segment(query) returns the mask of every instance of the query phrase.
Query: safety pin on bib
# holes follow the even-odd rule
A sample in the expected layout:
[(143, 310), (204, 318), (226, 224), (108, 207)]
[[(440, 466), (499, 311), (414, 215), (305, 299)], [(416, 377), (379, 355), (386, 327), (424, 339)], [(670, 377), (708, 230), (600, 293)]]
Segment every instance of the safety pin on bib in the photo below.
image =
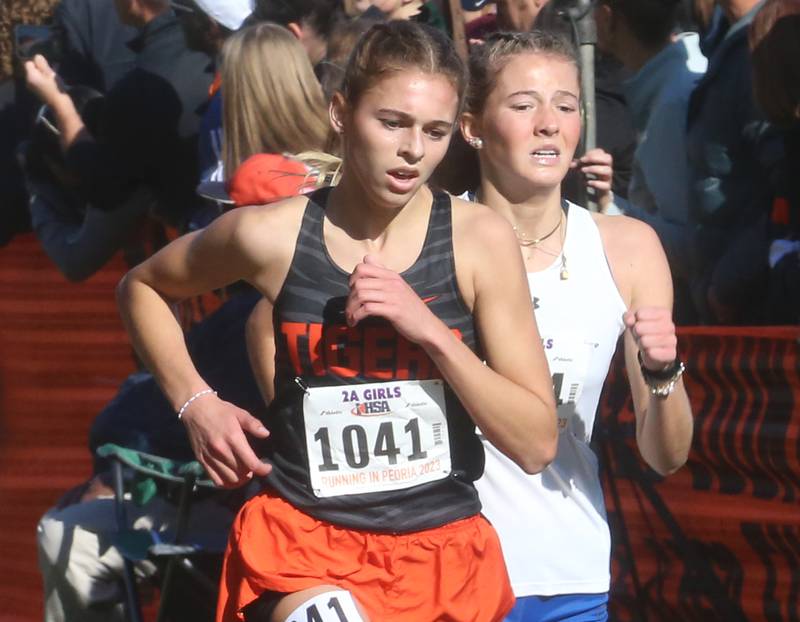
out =
[(300, 387), (303, 392), (310, 395), (309, 387), (308, 386), (303, 380), (301, 377), (298, 376), (294, 378), (294, 382)]

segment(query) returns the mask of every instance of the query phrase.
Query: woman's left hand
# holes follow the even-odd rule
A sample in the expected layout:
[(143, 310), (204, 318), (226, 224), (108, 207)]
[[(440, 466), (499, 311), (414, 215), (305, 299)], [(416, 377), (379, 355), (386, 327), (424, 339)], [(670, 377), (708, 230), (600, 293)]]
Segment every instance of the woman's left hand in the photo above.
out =
[(587, 186), (594, 189), (596, 193), (596, 199), (602, 213), (604, 212), (612, 201), (613, 156), (599, 147), (586, 152), (582, 157), (573, 161), (572, 167), (577, 169), (585, 176)]
[(59, 85), (56, 72), (52, 69), (44, 56), (37, 54), (33, 59), (25, 62), (26, 84), (28, 89), (44, 103), (50, 106), (61, 97), (66, 96)]
[(639, 348), (644, 366), (648, 369), (654, 371), (660, 371), (674, 362), (677, 356), (677, 338), (671, 312), (668, 308), (654, 307), (643, 307), (639, 309), (627, 311), (623, 316), (623, 320)]
[(370, 316), (382, 317), (391, 322), (395, 329), (409, 341), (419, 344), (423, 344), (431, 339), (438, 329), (443, 328), (444, 324), (430, 311), (426, 304), (399, 274), (383, 267), (372, 255), (366, 255), (363, 262), (357, 265), (350, 278), (350, 292), (346, 302), (345, 313), (346, 320), (349, 326), (354, 326), (363, 319)]

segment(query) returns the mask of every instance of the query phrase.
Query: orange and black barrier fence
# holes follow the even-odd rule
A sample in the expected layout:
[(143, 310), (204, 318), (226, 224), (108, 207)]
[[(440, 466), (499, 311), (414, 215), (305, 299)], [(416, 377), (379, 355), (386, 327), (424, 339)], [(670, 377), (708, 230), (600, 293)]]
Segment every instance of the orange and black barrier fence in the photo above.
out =
[(665, 479), (648, 470), (636, 453), (634, 415), (620, 356), (613, 367), (601, 405), (601, 419), (594, 436), (604, 467), (603, 475), (614, 549), (612, 572), (612, 619), (622, 621), (675, 622), (746, 621), (793, 622), (800, 620), (800, 375), (798, 361), (800, 328), (692, 328), (680, 330), (679, 349), (687, 365), (686, 383), (695, 413), (695, 435), (687, 466)]

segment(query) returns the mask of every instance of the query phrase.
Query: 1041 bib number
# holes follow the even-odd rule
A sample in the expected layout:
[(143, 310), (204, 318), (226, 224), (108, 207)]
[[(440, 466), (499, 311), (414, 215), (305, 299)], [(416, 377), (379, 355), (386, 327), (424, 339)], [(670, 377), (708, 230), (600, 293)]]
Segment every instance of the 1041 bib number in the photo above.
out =
[(437, 380), (370, 384), (351, 387), (346, 391), (333, 387), (313, 388), (308, 390), (304, 399), (304, 416), (311, 482), (315, 495), (321, 497), (402, 489), (446, 477), (450, 471), (449, 443), (442, 382)]
[[(362, 469), (369, 465), (371, 455), (378, 458), (385, 457), (390, 465), (397, 464), (401, 450), (395, 441), (394, 426), (393, 422), (385, 421), (380, 424), (371, 453), (369, 449), (370, 445), (366, 429), (362, 425), (354, 424), (345, 426), (341, 432), (342, 436), (341, 441), (347, 466), (353, 469)], [(319, 466), (319, 471), (337, 471), (340, 467), (332, 458), (330, 431), (328, 427), (321, 427), (313, 437), (320, 443), (322, 462)], [(408, 462), (427, 459), (428, 451), (422, 451), (419, 419), (414, 418), (404, 426), (405, 433), (409, 434), (412, 452), (404, 458)], [(441, 437), (441, 426), (436, 426), (436, 430)]]

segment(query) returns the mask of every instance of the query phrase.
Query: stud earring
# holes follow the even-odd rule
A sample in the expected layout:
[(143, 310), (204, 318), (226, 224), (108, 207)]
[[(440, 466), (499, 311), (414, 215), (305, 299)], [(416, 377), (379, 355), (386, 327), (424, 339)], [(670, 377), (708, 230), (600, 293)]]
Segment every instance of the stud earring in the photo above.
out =
[(480, 150), (483, 146), (483, 142), (481, 138), (477, 137), (472, 137), (468, 140), (468, 144), (473, 148), (477, 150)]

